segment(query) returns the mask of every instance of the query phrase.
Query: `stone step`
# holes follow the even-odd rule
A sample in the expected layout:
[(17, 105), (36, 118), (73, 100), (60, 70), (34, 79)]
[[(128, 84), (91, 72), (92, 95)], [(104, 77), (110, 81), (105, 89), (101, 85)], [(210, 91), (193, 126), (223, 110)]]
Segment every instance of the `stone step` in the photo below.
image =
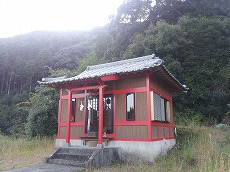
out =
[(53, 159), (60, 159), (69, 160), (82, 161), (86, 161), (90, 158), (92, 154), (81, 154), (65, 153), (58, 153), (60, 152), (56, 153), (53, 157)]
[(93, 152), (97, 149), (95, 148), (88, 148), (90, 147), (84, 148), (70, 147), (66, 148), (60, 148), (57, 153), (64, 153), (75, 154), (79, 154), (83, 155), (85, 154), (90, 155), (88, 154), (93, 154)]
[(49, 159), (48, 163), (57, 164), (61, 165), (65, 165), (69, 166), (69, 165), (81, 167), (86, 167), (86, 166), (85, 162), (72, 160), (60, 159)]

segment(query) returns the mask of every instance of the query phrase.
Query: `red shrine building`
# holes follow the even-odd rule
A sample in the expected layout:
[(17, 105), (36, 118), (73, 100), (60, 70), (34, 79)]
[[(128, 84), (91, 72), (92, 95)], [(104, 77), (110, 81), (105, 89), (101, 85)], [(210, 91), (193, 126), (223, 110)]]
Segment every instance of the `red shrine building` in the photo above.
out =
[(153, 54), (148, 56), (102, 64), (93, 66), (88, 66), (85, 71), (78, 75), (70, 78), (63, 77), (55, 78), (44, 78), (39, 84), (55, 88), (60, 90), (60, 95), (58, 119), (58, 130), (56, 142), (56, 147), (79, 146), (90, 147), (94, 146), (100, 148), (107, 147), (120, 147), (121, 154), (135, 154), (151, 162), (159, 154), (175, 146), (173, 102), (172, 97), (173, 92), (187, 92), (188, 88), (180, 83), (169, 71), (164, 65), (163, 60), (157, 57)]

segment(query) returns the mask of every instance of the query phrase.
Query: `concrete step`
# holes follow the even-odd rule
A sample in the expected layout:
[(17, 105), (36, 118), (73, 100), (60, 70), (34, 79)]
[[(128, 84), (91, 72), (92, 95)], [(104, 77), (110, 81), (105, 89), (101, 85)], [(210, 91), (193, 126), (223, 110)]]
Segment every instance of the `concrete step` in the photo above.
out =
[(60, 159), (69, 160), (82, 161), (82, 162), (86, 161), (90, 158), (92, 154), (81, 154), (65, 153), (61, 153), (57, 152), (53, 157), (53, 159)]
[(88, 154), (93, 154), (93, 153), (96, 149), (97, 148), (92, 148), (86, 147), (88, 148), (84, 148), (80, 147), (82, 148), (74, 147), (70, 147), (66, 148), (60, 148), (57, 153), (61, 153), (76, 154), (83, 155), (85, 154), (90, 155)]
[(48, 163), (57, 164), (61, 165), (65, 165), (69, 166), (69, 165), (81, 167), (86, 167), (85, 162), (81, 161), (70, 160), (60, 159), (49, 159)]

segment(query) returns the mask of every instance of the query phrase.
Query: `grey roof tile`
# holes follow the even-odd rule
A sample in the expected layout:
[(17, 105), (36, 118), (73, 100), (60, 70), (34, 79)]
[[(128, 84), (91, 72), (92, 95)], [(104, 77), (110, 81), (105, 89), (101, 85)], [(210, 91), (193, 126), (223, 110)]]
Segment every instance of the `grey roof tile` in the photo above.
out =
[(128, 73), (146, 70), (162, 65), (165, 69), (168, 74), (180, 85), (185, 88), (168, 70), (163, 64), (163, 60), (162, 60), (154, 55), (150, 55), (131, 59), (124, 60), (108, 63), (91, 66), (88, 66), (85, 71), (84, 71), (78, 75), (70, 78), (58, 77), (60, 78), (46, 78), (41, 80), (43, 81), (38, 81), (39, 84), (47, 85), (74, 81), (78, 81), (96, 78), (103, 76), (106, 76), (115, 74), (119, 74)]

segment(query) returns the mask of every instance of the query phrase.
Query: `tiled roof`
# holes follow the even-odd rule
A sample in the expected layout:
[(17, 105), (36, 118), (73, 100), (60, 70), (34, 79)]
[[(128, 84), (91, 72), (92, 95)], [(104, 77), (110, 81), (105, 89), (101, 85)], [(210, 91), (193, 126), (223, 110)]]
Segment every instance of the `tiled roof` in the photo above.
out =
[[(43, 78), (42, 81), (38, 81), (40, 85), (41, 84), (45, 85), (61, 83), (67, 82), (78, 81), (86, 80), (96, 78), (103, 76), (106, 76), (115, 74), (119, 74), (135, 72), (141, 71), (148, 70), (161, 65), (164, 66), (163, 64), (163, 60), (162, 60), (154, 55), (150, 55), (131, 59), (123, 60), (115, 62), (108, 63), (91, 66), (88, 66), (85, 71), (76, 76), (68, 78), (63, 78), (65, 77), (59, 78)], [(183, 87), (179, 81), (164, 67), (170, 76), (179, 84)]]

